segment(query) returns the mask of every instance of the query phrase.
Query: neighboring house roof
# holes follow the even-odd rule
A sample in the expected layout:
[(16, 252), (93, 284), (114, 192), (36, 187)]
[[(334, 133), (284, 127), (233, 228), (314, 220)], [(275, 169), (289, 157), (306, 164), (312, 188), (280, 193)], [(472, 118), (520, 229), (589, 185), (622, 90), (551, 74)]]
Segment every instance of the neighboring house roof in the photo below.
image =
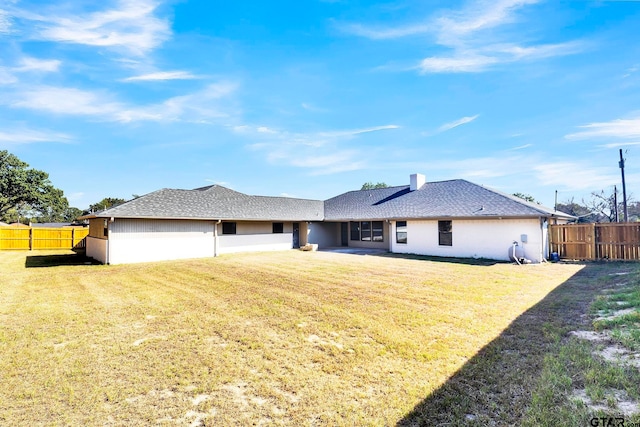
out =
[(572, 216), (552, 209), (463, 180), (454, 180), (426, 183), (416, 190), (411, 192), (409, 186), (404, 186), (367, 190), (351, 191), (332, 198), (325, 201), (325, 220), (379, 219), (462, 218), (498, 217), (550, 217), (573, 218)]
[(290, 198), (284, 197), (251, 196), (217, 185), (213, 185), (192, 190), (162, 189), (140, 197), (101, 212), (85, 216), (80, 218), (104, 217), (127, 218), (201, 219), (228, 220), (303, 221), (318, 221), (323, 219), (324, 205), (322, 201)]
[(31, 227), (36, 228), (55, 228), (68, 227), (72, 225), (73, 224), (68, 222), (62, 223), (51, 222), (47, 223), (30, 223)]

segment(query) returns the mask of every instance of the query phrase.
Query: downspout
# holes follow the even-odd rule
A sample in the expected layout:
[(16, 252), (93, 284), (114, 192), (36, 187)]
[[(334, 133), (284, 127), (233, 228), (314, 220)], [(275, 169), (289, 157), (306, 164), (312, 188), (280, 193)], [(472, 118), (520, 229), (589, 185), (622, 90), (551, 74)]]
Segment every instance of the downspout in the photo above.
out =
[[(110, 266), (110, 249), (111, 231), (111, 227), (112, 226), (108, 225), (107, 232), (107, 236), (106, 257), (106, 264)], [(108, 220), (108, 224), (110, 224), (114, 222), (114, 217), (112, 217)]]
[[(541, 236), (540, 259), (540, 263), (547, 262), (547, 258), (549, 255), (550, 248), (549, 247), (549, 241), (547, 240), (545, 245), (545, 238), (548, 239), (548, 223), (547, 218), (541, 217)], [(547, 228), (545, 231), (545, 222), (547, 224)], [(547, 250), (545, 252), (545, 246)]]
[(215, 223), (214, 224), (214, 257), (217, 257), (218, 255), (218, 226), (221, 222), (221, 220), (219, 220)]

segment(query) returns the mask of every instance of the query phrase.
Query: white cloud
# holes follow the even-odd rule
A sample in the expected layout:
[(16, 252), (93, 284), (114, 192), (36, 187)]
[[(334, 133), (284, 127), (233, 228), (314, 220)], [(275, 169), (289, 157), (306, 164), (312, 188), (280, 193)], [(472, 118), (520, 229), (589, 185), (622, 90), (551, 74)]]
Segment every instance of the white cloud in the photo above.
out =
[(118, 100), (111, 94), (104, 92), (94, 92), (73, 88), (42, 86), (14, 93), (6, 103), (15, 108), (24, 108), (64, 115), (76, 115), (93, 117), (100, 121), (132, 122), (137, 121), (176, 121), (203, 122), (211, 118), (228, 117), (230, 113), (228, 106), (218, 106), (217, 102), (233, 93), (237, 87), (235, 83), (221, 82), (216, 84), (212, 84), (200, 91), (185, 95), (170, 98), (158, 104), (144, 105), (130, 105)]
[(203, 123), (207, 123), (207, 119), (228, 117), (231, 113), (227, 106), (223, 107), (216, 105), (217, 101), (230, 95), (237, 89), (237, 84), (230, 82), (221, 82), (207, 86), (204, 90), (189, 94), (170, 98), (161, 103), (147, 106), (138, 106), (123, 110), (118, 112), (117, 116), (118, 121), (127, 122), (143, 120), (158, 121), (185, 121)]
[(439, 132), (443, 132), (457, 127), (471, 122), (478, 118), (479, 116), (480, 115), (475, 115), (473, 116), (463, 117), (459, 119), (445, 124), (441, 126), (438, 130)]
[(301, 106), (304, 109), (308, 111), (315, 112), (328, 112), (329, 110), (315, 106), (315, 105), (308, 103), (302, 103)]
[(79, 89), (49, 86), (40, 86), (22, 92), (12, 96), (13, 102), (10, 102), (10, 106), (43, 111), (60, 114), (73, 115), (100, 116), (111, 116), (123, 107), (120, 104), (108, 99), (108, 96), (97, 92), (84, 91)]
[(640, 71), (640, 67), (636, 66), (635, 66), (628, 68), (622, 78), (627, 78), (631, 76), (637, 72), (639, 69)]
[(412, 24), (400, 27), (390, 28), (372, 28), (359, 24), (349, 24), (340, 26), (343, 31), (351, 34), (375, 40), (388, 39), (392, 39), (423, 34), (428, 33), (432, 31), (432, 27), (426, 24)]
[(12, 84), (13, 83), (17, 82), (18, 80), (10, 71), (10, 70), (4, 67), (0, 67), (0, 85)]
[(5, 10), (0, 9), (0, 34), (5, 33), (9, 33), (10, 31), (11, 23), (9, 15)]
[(256, 128), (257, 132), (261, 133), (265, 133), (274, 134), (278, 132), (265, 126), (261, 126)]
[(361, 134), (381, 131), (386, 130), (391, 130), (401, 128), (397, 125), (385, 125), (381, 126), (378, 126), (366, 128), (348, 130), (334, 131), (317, 133), (319, 137), (328, 137), (332, 138), (337, 137), (346, 137), (353, 136)]
[(636, 146), (640, 145), (640, 142), (620, 142), (616, 143), (610, 143), (606, 144), (598, 145), (599, 148), (603, 148), (607, 149), (623, 147), (632, 146)]
[(37, 71), (48, 72), (57, 72), (62, 61), (56, 60), (44, 60), (36, 58), (30, 57), (23, 57), (20, 61), (18, 66), (11, 68), (17, 72)]
[[(527, 60), (534, 60), (575, 53), (584, 49), (583, 43), (573, 42), (552, 44), (524, 45), (513, 42), (519, 36), (516, 32), (490, 31), (520, 21), (516, 13), (526, 6), (538, 3), (541, 0), (481, 0), (469, 4), (461, 10), (448, 10), (421, 23), (389, 28), (372, 28), (359, 24), (343, 25), (342, 29), (348, 33), (372, 39), (390, 39), (418, 35), (432, 36), (437, 44), (448, 52), (444, 54), (432, 55), (421, 60), (414, 67), (404, 68), (416, 70), (423, 74), (432, 73), (457, 73), (484, 72), (497, 65)], [(499, 43), (500, 38), (510, 41), (507, 43)]]
[(530, 144), (526, 144), (519, 146), (508, 149), (507, 151), (515, 151), (525, 149), (530, 147), (534, 144), (532, 144), (528, 143)]
[(121, 80), (125, 82), (146, 81), (153, 81), (176, 80), (181, 80), (194, 79), (198, 78), (198, 77), (189, 72), (183, 71), (166, 71), (164, 72), (158, 72), (135, 76), (126, 78)]
[(338, 130), (309, 133), (293, 133), (285, 131), (276, 131), (266, 132), (259, 130), (264, 128), (243, 126), (241, 130), (245, 135), (254, 132), (254, 136), (259, 136), (265, 140), (251, 144), (247, 148), (266, 152), (267, 160), (272, 163), (281, 164), (307, 169), (310, 175), (323, 175), (362, 169), (372, 166), (365, 158), (370, 155), (373, 150), (368, 150), (364, 153), (360, 150), (348, 148), (349, 141), (355, 138), (360, 138), (369, 133), (386, 130), (399, 129), (398, 125), (384, 125), (365, 128), (346, 130)]
[(498, 62), (498, 59), (491, 57), (479, 55), (473, 53), (467, 56), (447, 57), (429, 57), (422, 60), (417, 67), (422, 74), (431, 73), (448, 73), (471, 72), (478, 72), (485, 71), (489, 66)]
[(595, 167), (589, 164), (581, 162), (553, 162), (534, 166), (533, 169), (539, 182), (543, 185), (555, 185), (570, 190), (586, 190), (591, 191), (618, 183), (620, 178), (618, 174), (612, 172), (612, 168), (608, 167)]
[(566, 135), (565, 138), (574, 140), (579, 139), (608, 138), (640, 138), (640, 116), (639, 118), (627, 119), (618, 119), (607, 122), (596, 122), (581, 126), (579, 127), (586, 130)]
[(437, 20), (437, 24), (439, 28), (438, 34), (443, 44), (455, 43), (455, 39), (466, 36), (472, 35), (480, 31), (504, 25), (515, 21), (514, 12), (521, 7), (537, 3), (541, 0), (499, 0), (497, 1), (481, 1), (471, 5), (467, 8), (442, 17)]
[(39, 39), (65, 43), (70, 43), (104, 47), (113, 47), (125, 50), (135, 55), (142, 55), (155, 48), (170, 37), (171, 32), (168, 20), (160, 18), (154, 15), (158, 2), (151, 0), (119, 0), (114, 8), (80, 15), (60, 15), (55, 13), (39, 15), (23, 11), (18, 13), (20, 18), (39, 22), (39, 29), (32, 37)]
[(42, 142), (70, 142), (73, 138), (66, 134), (49, 131), (39, 131), (27, 129), (22, 129), (8, 132), (0, 131), (0, 145), (15, 145)]

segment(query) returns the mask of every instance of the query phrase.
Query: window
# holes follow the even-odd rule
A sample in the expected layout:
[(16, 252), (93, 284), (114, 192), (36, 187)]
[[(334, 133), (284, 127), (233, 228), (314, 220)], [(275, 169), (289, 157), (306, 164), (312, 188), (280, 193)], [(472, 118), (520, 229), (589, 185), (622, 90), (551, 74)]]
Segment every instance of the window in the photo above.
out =
[(222, 234), (236, 234), (236, 222), (223, 222), (222, 225)]
[(452, 221), (438, 221), (439, 241), (439, 246), (452, 246)]
[(397, 221), (396, 224), (396, 239), (397, 243), (406, 244), (407, 242), (407, 222), (405, 221)]
[(355, 241), (361, 240), (360, 239), (360, 223), (358, 222), (350, 222), (350, 240)]
[(104, 223), (103, 234), (104, 237), (108, 237), (108, 220), (106, 219), (104, 219), (103, 222)]
[(364, 241), (371, 241), (371, 223), (367, 221), (363, 221), (362, 223), (361, 221), (361, 240)]
[(350, 222), (350, 240), (354, 241), (379, 242), (384, 241), (384, 221), (363, 221), (361, 222)]
[(382, 221), (373, 221), (372, 224), (372, 233), (373, 237), (372, 240), (376, 242), (381, 242), (384, 240), (383, 223)]
[(276, 223), (275, 221), (272, 225), (272, 232), (275, 233), (280, 234), (284, 232), (284, 224), (280, 222)]

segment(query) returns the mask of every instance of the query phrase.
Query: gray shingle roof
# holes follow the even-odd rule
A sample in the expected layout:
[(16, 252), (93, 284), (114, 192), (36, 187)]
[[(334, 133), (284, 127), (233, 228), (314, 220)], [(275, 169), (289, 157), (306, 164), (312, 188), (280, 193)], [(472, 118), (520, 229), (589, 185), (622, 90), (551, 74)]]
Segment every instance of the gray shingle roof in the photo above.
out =
[(217, 185), (190, 190), (164, 189), (153, 192), (123, 204), (95, 214), (97, 217), (238, 220), (291, 221), (341, 221), (371, 219), (390, 219), (512, 217), (542, 217), (553, 216), (572, 219), (570, 215), (539, 205), (463, 180), (451, 180), (427, 183), (415, 191), (410, 191), (409, 186), (403, 186), (348, 192), (324, 201), (280, 197), (252, 196)]
[(192, 190), (162, 189), (137, 198), (123, 204), (95, 214), (96, 217), (138, 218), (199, 219), (248, 220), (298, 221), (315, 221), (322, 220), (324, 207), (322, 201), (279, 197), (255, 196), (248, 195), (217, 185)]
[(555, 216), (571, 218), (571, 216), (488, 188), (463, 180), (446, 181), (426, 183), (416, 191), (410, 191), (409, 186), (404, 186), (348, 192), (325, 201), (325, 220), (332, 221), (358, 219), (400, 219), (437, 218), (504, 217), (526, 217)]

